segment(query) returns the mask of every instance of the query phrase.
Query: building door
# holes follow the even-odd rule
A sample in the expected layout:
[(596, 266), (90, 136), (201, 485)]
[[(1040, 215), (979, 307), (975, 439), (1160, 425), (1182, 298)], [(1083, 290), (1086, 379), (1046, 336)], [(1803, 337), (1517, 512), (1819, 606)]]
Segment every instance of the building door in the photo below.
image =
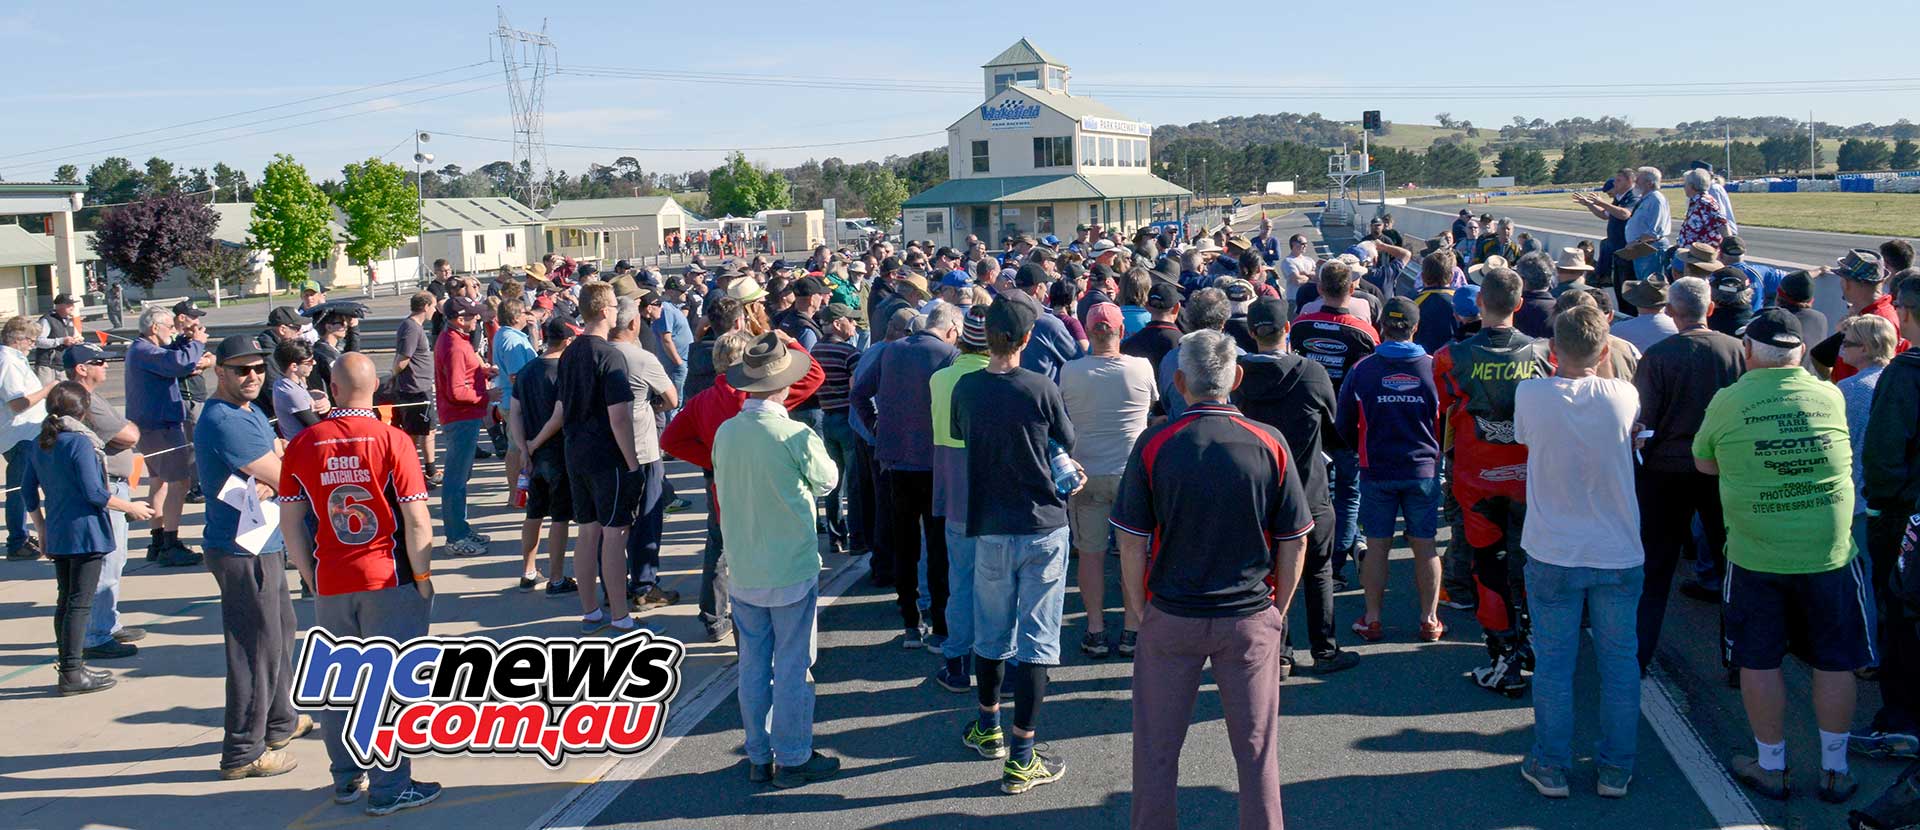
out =
[(995, 240), (991, 239), (992, 233), (988, 208), (984, 206), (973, 206), (971, 210), (971, 222), (972, 232), (990, 247), (995, 244)]

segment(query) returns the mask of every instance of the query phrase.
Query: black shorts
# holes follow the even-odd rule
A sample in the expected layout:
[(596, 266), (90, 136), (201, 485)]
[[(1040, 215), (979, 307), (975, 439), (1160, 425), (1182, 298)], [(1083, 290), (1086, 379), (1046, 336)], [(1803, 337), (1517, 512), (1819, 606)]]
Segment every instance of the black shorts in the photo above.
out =
[(558, 463), (544, 463), (537, 458), (529, 473), (529, 490), (526, 508), (526, 519), (550, 519), (562, 521), (572, 521), (574, 516), (571, 484), (563, 466)]
[(437, 425), (437, 417), (433, 396), (429, 393), (398, 392), (396, 396), (396, 405), (394, 410), (393, 425), (411, 436), (427, 436), (432, 434)]
[(567, 474), (570, 486), (574, 521), (580, 524), (599, 524), (605, 527), (625, 528), (633, 523), (644, 488), (644, 470), (629, 472), (623, 469), (603, 469), (584, 472), (569, 470)]
[(1750, 571), (1729, 562), (1723, 590), (1724, 635), (1728, 658), (1735, 667), (1758, 670), (1779, 669), (1785, 654), (1792, 652), (1813, 669), (1833, 672), (1852, 671), (1875, 663), (1878, 657), (1873, 637), (1877, 614), (1871, 584), (1863, 558), (1856, 557), (1846, 565), (1826, 572), (1806, 574), (1775, 574)]

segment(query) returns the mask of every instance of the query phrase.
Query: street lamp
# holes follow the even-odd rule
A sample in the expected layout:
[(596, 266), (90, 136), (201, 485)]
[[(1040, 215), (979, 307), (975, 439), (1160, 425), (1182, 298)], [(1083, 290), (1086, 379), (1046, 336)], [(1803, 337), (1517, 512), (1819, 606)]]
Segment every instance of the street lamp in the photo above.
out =
[[(414, 157), (416, 164), (416, 190), (417, 208), (416, 253), (417, 276), (416, 287), (424, 285), (427, 279), (424, 239), (424, 199), (423, 166), (435, 160), (433, 154), (422, 151), (421, 145), (431, 142), (431, 137), (428, 132), (416, 130), (415, 135), (416, 150)], [(399, 289), (396, 280), (396, 296)]]

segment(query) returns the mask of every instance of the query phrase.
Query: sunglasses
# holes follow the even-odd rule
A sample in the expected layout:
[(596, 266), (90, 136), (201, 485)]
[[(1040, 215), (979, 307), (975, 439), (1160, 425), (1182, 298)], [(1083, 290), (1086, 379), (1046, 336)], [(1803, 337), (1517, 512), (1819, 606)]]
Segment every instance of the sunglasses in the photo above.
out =
[(104, 359), (100, 359), (96, 360), (85, 361), (85, 365), (103, 367), (107, 365), (108, 361)]
[(254, 364), (235, 366), (223, 366), (222, 368), (241, 376), (248, 376), (256, 374), (263, 374), (267, 371), (264, 363)]

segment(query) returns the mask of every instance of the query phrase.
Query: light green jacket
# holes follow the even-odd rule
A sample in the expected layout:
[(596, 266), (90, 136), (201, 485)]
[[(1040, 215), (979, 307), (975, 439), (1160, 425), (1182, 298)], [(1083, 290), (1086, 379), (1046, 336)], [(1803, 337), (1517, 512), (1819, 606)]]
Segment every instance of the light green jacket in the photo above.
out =
[(723, 423), (716, 432), (713, 451), (715, 484), (722, 533), (732, 585), (743, 588), (767, 589), (791, 586), (815, 577), (821, 567), (815, 524), (815, 499), (831, 492), (840, 474), (819, 437), (807, 427), (787, 416), (784, 410), (768, 411), (751, 399), (741, 413)]

